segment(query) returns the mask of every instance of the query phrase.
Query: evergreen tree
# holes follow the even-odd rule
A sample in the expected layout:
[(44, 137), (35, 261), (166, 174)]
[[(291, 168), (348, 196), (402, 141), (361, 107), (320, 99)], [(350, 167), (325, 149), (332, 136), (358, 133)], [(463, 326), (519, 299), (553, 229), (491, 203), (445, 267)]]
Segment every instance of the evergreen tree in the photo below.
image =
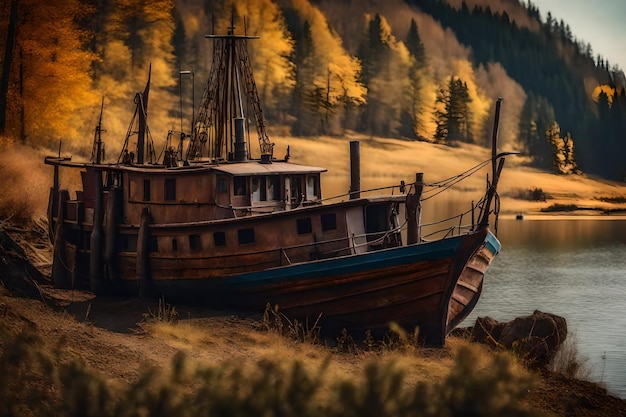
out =
[(532, 158), (532, 164), (537, 167), (550, 170), (553, 153), (553, 147), (546, 139), (546, 132), (555, 122), (554, 110), (545, 97), (539, 97), (532, 93), (529, 93), (524, 104), (520, 117), (519, 128), (519, 138), (525, 153)]
[(310, 86), (314, 85), (314, 77), (316, 64), (315, 59), (315, 46), (313, 42), (310, 25), (309, 21), (300, 22), (299, 16), (290, 13), (286, 15), (288, 28), (294, 40), (294, 48), (292, 56), (292, 61), (294, 65), (294, 78), (295, 82), (292, 99), (292, 110), (295, 116), (295, 120), (292, 126), (292, 133), (295, 135), (301, 135), (312, 134), (316, 132), (315, 126), (317, 123), (316, 111), (308, 95)]
[(411, 63), (410, 54), (404, 43), (396, 40), (386, 19), (377, 14), (369, 22), (366, 35), (359, 48), (358, 56), (362, 63), (362, 69), (361, 78), (367, 90), (367, 103), (362, 114), (361, 129), (371, 134), (387, 136), (398, 136), (402, 129), (403, 114), (412, 111), (410, 82), (408, 76)]
[(417, 24), (412, 18), (410, 27), (405, 44), (411, 56), (411, 66), (409, 70), (411, 104), (410, 111), (403, 112), (402, 128), (401, 132), (403, 136), (412, 137), (418, 137), (418, 133), (421, 128), (418, 116), (421, 111), (421, 99), (422, 81), (424, 77), (424, 72), (427, 67), (427, 63), (425, 49), (420, 37)]
[(454, 77), (450, 77), (447, 87), (439, 91), (436, 100), (437, 109), (435, 112), (435, 119), (437, 126), (434, 138), (436, 142), (452, 144), (456, 142), (472, 142), (469, 126), (469, 104), (471, 101), (468, 91), (467, 84), (459, 78)]

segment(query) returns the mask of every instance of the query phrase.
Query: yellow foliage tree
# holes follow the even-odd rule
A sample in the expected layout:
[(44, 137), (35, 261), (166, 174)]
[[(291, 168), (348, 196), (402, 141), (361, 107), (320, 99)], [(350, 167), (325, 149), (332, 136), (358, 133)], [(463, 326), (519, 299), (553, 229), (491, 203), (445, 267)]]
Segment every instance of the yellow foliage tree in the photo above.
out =
[(172, 39), (174, 33), (173, 4), (172, 0), (154, 0), (147, 2), (140, 0), (113, 0), (106, 9), (98, 9), (97, 14), (102, 23), (98, 37), (96, 49), (102, 57), (96, 68), (95, 84), (97, 89), (105, 98), (103, 122), (109, 134), (108, 140), (118, 146), (123, 141), (128, 124), (132, 116), (134, 93), (143, 90), (147, 80), (149, 67), (151, 67), (151, 84), (148, 110), (150, 131), (160, 138), (164, 138), (167, 132), (176, 122), (170, 113), (179, 101), (178, 96), (172, 92), (172, 87), (178, 83), (178, 70), (175, 61)]
[[(92, 11), (78, 0), (50, 0), (46, 2), (35, 0), (20, 0), (18, 4), (17, 32), (14, 45), (3, 45), (13, 49), (13, 59), (9, 79), (7, 128), (6, 133), (25, 143), (35, 146), (55, 144), (60, 138), (75, 140), (82, 131), (78, 118), (80, 110), (94, 105), (98, 101), (91, 88), (91, 65), (96, 56), (84, 48), (87, 32), (79, 27), (78, 22)], [(2, 23), (6, 25), (7, 17), (2, 15)], [(7, 26), (1, 26), (4, 34)]]
[[(311, 59), (311, 73), (304, 88), (313, 93), (317, 91), (323, 92), (325, 97), (324, 101), (327, 111), (344, 105), (344, 113), (351, 106), (357, 106), (365, 103), (366, 89), (359, 80), (359, 73), (361, 69), (360, 61), (346, 52), (343, 46), (341, 37), (331, 29), (326, 18), (321, 11), (307, 0), (291, 0), (291, 7), (299, 16), (301, 21), (308, 21), (313, 47)], [(335, 126), (326, 127), (338, 134), (337, 126), (341, 113), (334, 111), (334, 117), (329, 114), (325, 115), (329, 122), (334, 122)]]

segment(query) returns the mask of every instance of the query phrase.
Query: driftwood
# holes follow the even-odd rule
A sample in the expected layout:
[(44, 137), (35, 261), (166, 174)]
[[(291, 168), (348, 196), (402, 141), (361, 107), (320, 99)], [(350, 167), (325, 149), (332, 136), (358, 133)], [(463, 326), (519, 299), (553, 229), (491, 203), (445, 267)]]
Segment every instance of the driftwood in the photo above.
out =
[(500, 348), (511, 350), (523, 358), (527, 365), (532, 368), (546, 368), (553, 359), (556, 353), (567, 337), (567, 324), (564, 318), (556, 315), (535, 310), (531, 316), (519, 317), (509, 322), (499, 322), (489, 317), (478, 317), (471, 333), (471, 340), (477, 342)]
[(0, 225), (0, 284), (11, 291), (30, 298), (44, 298), (38, 284), (48, 282), (39, 268), (44, 269), (50, 265), (49, 246), (44, 243), (39, 243), (37, 236), (43, 237), (47, 230), (43, 221), (35, 222), (27, 227), (21, 227), (13, 225), (7, 221), (2, 221)]

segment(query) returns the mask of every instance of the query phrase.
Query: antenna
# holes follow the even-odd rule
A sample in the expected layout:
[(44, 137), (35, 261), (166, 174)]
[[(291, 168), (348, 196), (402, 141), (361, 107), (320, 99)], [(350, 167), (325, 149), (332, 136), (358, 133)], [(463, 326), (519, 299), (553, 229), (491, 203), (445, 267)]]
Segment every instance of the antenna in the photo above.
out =
[(102, 142), (101, 138), (102, 126), (102, 121), (104, 101), (104, 96), (102, 99), (100, 113), (98, 123), (95, 129), (94, 136), (94, 141), (91, 158), (92, 163), (99, 164), (102, 162)]

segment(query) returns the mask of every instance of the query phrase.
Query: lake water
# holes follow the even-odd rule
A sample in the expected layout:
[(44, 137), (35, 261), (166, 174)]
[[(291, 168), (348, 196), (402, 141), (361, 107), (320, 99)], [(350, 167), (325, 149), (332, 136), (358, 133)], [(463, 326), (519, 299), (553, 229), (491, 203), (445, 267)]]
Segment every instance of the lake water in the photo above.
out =
[(612, 217), (576, 218), (547, 216), (521, 219), (500, 219), (498, 236), (503, 245), (486, 276), (482, 295), (474, 311), (462, 325), (473, 325), (477, 316), (489, 316), (500, 321), (509, 321), (519, 316), (530, 315), (535, 309), (566, 317), (569, 335), (574, 334), (580, 356), (587, 359), (585, 366), (591, 369), (588, 379), (602, 383), (612, 394), (626, 399), (626, 218), (616, 219)]

